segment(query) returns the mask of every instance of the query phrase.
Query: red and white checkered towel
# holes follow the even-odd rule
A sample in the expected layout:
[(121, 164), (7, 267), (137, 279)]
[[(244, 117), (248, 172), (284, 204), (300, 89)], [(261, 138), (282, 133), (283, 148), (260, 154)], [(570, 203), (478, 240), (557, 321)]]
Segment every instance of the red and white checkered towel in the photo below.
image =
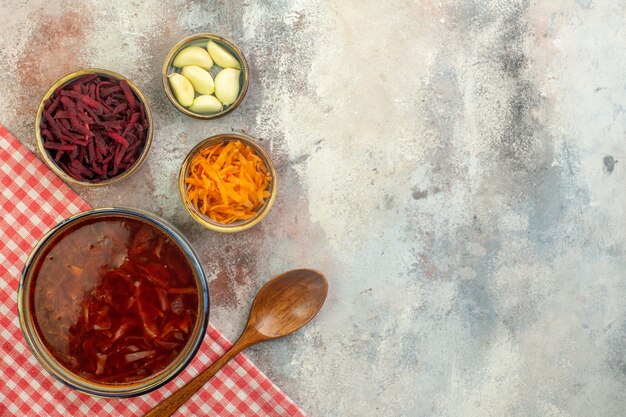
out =
[[(14, 415), (19, 416), (129, 416), (142, 415), (222, 355), (231, 344), (210, 324), (204, 342), (190, 365), (173, 381), (151, 393), (130, 399), (106, 399), (91, 397), (67, 387), (48, 374), (39, 364), (31, 353), (20, 330), (17, 309), (17, 291), (22, 267), (38, 239), (53, 226), (70, 215), (90, 207), (4, 128), (0, 124), (0, 242), (0, 416)], [(178, 415), (227, 416), (305, 416), (302, 410), (295, 404), (241, 353), (226, 366), (202, 389), (179, 410)]]

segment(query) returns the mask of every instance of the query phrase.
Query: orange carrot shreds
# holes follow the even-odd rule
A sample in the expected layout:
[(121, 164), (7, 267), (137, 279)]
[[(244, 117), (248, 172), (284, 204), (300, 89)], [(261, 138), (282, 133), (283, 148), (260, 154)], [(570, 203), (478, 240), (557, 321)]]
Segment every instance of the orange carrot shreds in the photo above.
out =
[(240, 220), (251, 219), (270, 196), (269, 190), (272, 179), (263, 161), (251, 147), (238, 140), (212, 144), (201, 150), (191, 158), (185, 181), (187, 194), (187, 202), (192, 204), (199, 212), (220, 223), (227, 224)]

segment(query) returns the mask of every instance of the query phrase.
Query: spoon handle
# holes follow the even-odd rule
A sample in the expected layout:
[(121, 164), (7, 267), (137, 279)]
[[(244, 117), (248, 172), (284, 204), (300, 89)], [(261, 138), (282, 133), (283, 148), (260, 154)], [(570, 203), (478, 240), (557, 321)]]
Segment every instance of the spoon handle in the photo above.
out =
[(212, 377), (225, 365), (240, 352), (251, 344), (245, 337), (241, 337), (227, 352), (210, 366), (204, 370), (169, 397), (165, 399), (155, 407), (147, 413), (144, 417), (169, 417), (190, 398)]

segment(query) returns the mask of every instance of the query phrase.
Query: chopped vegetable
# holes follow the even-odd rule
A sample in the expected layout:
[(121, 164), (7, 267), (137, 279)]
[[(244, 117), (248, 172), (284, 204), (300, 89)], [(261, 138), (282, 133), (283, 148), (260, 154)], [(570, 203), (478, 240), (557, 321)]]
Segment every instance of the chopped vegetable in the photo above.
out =
[(127, 353), (124, 357), (126, 363), (130, 363), (147, 357), (152, 356), (156, 353), (153, 349), (149, 351), (143, 351), (135, 352), (128, 354)]
[(183, 313), (184, 311), (184, 304), (181, 298), (182, 297), (177, 297), (170, 303), (171, 309), (171, 311), (175, 314), (179, 315)]
[(139, 101), (126, 81), (93, 74), (89, 74), (78, 78), (54, 91), (51, 97), (45, 101), (40, 128), (44, 146), (51, 156), (66, 173), (77, 180), (95, 183), (109, 179), (129, 169), (136, 161), (144, 148), (147, 136), (147, 120), (143, 104)]
[(249, 219), (255, 216), (256, 212), (270, 196), (270, 184), (272, 179), (263, 160), (257, 155), (251, 147), (238, 140), (234, 140), (211, 145), (201, 150), (191, 158), (185, 181), (187, 193), (187, 202), (192, 204), (201, 213), (215, 221), (224, 224), (228, 224), (236, 221)]
[(97, 358), (97, 365), (95, 373), (97, 375), (102, 375), (104, 372), (107, 356), (106, 354), (102, 354), (98, 353), (96, 354)]
[(166, 291), (171, 294), (179, 294), (177, 295), (186, 294), (193, 294), (197, 292), (197, 290), (193, 287), (186, 287), (184, 288), (170, 288)]

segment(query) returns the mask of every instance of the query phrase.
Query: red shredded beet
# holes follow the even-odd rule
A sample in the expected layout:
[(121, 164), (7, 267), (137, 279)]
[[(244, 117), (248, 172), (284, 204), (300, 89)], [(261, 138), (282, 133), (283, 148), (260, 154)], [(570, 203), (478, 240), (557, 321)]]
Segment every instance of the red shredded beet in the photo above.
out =
[(43, 117), (40, 127), (44, 146), (55, 161), (67, 174), (78, 180), (95, 183), (109, 179), (129, 169), (136, 161), (144, 148), (147, 136), (147, 121), (144, 105), (138, 99), (126, 81), (120, 81), (100, 75), (92, 74), (78, 78), (59, 88), (44, 102)]

